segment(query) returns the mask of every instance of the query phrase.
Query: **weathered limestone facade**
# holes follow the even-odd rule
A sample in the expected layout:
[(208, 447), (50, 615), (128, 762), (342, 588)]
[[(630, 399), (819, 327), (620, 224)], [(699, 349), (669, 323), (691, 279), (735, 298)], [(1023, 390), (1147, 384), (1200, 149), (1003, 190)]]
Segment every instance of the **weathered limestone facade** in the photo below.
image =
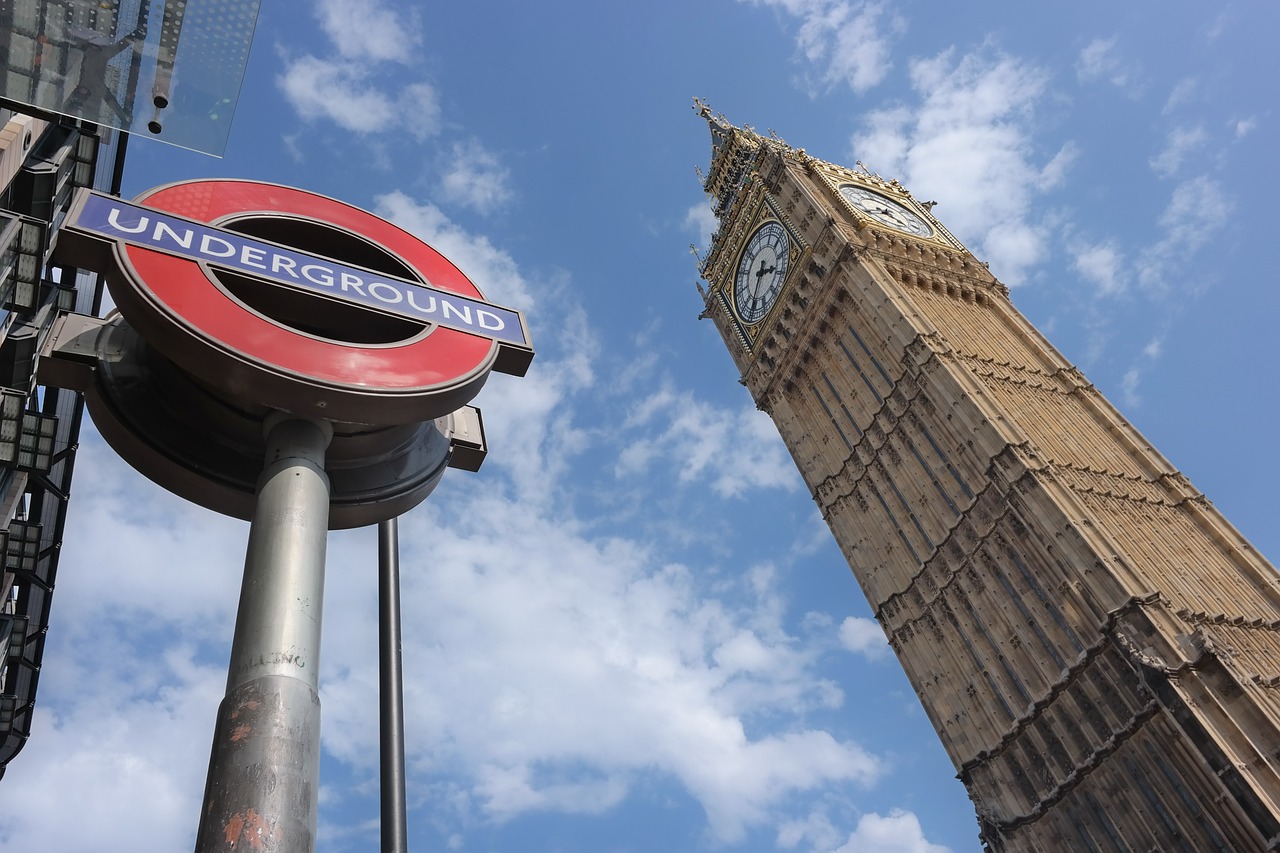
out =
[[(971, 795), (984, 842), (994, 851), (1247, 851), (1280, 849), (1280, 575), (1010, 303), (1007, 289), (896, 182), (819, 161), (779, 141), (731, 125), (699, 104), (711, 127), (714, 149), (706, 181), (721, 225), (704, 265), (707, 307), (758, 406), (771, 415)], [(742, 260), (752, 234), (770, 218), (784, 223), (793, 243), (781, 293), (758, 322), (744, 323), (733, 290), (783, 264)], [(867, 215), (838, 192), (850, 183), (894, 199), (928, 223), (932, 235), (915, 235)]]

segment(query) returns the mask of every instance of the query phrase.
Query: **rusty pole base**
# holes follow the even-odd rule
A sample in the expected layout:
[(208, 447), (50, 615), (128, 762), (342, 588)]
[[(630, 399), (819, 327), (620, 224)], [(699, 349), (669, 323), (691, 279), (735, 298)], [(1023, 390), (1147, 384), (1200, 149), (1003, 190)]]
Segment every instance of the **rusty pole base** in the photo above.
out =
[(197, 835), (196, 853), (260, 851), (264, 853), (310, 853), (314, 850), (317, 801), (315, 782), (319, 774), (319, 751), (313, 735), (320, 727), (320, 699), (314, 690), (298, 679), (282, 676), (263, 676), (238, 686), (224, 697), (218, 712), (203, 811)]

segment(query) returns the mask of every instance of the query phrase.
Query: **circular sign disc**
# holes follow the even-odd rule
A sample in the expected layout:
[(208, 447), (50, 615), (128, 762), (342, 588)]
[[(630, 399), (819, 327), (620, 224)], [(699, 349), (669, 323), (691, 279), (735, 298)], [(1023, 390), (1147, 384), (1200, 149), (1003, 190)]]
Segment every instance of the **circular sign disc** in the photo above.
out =
[[(121, 275), (110, 277), (111, 292), (125, 318), (167, 357), (200, 380), (227, 394), (228, 398), (308, 416), (353, 423), (389, 424), (428, 420), (453, 412), (476, 396), (492, 368), (498, 352), (496, 341), (450, 328), (419, 324), (404, 339), (388, 343), (359, 343), (359, 333), (344, 341), (341, 328), (322, 336), (271, 318), (232, 293), (209, 263), (135, 245), (117, 243), (115, 251)], [(288, 220), (295, 229), (314, 228), (321, 236), (336, 229), (380, 250), (428, 286), (482, 301), (482, 293), (457, 267), (423, 241), (384, 219), (336, 200), (298, 189), (241, 180), (200, 180), (160, 187), (137, 198), (148, 207), (234, 230), (236, 220)], [(368, 311), (352, 304), (348, 310), (353, 330), (370, 317)], [(264, 282), (250, 282), (253, 287), (277, 287)]]

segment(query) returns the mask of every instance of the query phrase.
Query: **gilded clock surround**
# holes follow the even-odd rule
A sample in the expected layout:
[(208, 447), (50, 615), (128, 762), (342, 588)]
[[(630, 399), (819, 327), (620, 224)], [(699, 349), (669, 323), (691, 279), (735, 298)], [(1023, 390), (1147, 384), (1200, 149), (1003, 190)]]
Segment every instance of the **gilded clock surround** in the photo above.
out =
[(791, 267), (792, 241), (784, 226), (776, 219), (767, 219), (759, 224), (748, 239), (740, 256), (733, 285), (733, 307), (738, 318), (743, 324), (754, 325), (766, 317), (779, 296)]
[[(731, 318), (738, 337), (749, 350), (765, 329), (769, 327), (797, 273), (798, 267), (810, 253), (802, 238), (796, 231), (785, 211), (780, 211), (769, 198), (764, 183), (757, 174), (745, 177), (741, 203), (747, 212), (742, 218), (742, 225), (735, 233), (736, 251), (724, 257), (718, 267), (713, 291)], [(788, 244), (786, 272), (777, 296), (758, 317), (744, 317), (738, 306), (736, 286), (744, 254), (752, 237), (770, 222), (776, 222), (785, 232)]]
[[(699, 103), (712, 132), (713, 157), (704, 182), (722, 226), (703, 262), (708, 317), (717, 325), (755, 403), (772, 417), (974, 802), (981, 838), (991, 851), (1280, 849), (1280, 575), (1012, 305), (1007, 288), (896, 181), (821, 161), (777, 138), (734, 126)], [(806, 247), (767, 318), (745, 329), (724, 297), (743, 248), (766, 205)], [(839, 193), (840, 184), (862, 185), (917, 212), (934, 234), (911, 234), (861, 213)]]

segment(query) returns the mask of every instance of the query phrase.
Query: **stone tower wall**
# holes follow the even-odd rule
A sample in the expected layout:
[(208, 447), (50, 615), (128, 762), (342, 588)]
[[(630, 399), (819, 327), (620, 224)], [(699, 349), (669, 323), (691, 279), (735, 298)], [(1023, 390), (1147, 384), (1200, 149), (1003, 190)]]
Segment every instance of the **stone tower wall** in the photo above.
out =
[[(759, 407), (770, 413), (973, 799), (984, 839), (994, 850), (1263, 850), (1280, 846), (1280, 576), (1010, 303), (1007, 290), (939, 224), (935, 239), (920, 239), (859, 218), (834, 191), (835, 181), (864, 182), (890, 193), (897, 184), (823, 163), (774, 141), (738, 131), (719, 152), (751, 166), (722, 217), (721, 242), (708, 259), (709, 310)], [(804, 254), (771, 315), (745, 330), (716, 295), (727, 282), (754, 198), (764, 197), (804, 245)]]

